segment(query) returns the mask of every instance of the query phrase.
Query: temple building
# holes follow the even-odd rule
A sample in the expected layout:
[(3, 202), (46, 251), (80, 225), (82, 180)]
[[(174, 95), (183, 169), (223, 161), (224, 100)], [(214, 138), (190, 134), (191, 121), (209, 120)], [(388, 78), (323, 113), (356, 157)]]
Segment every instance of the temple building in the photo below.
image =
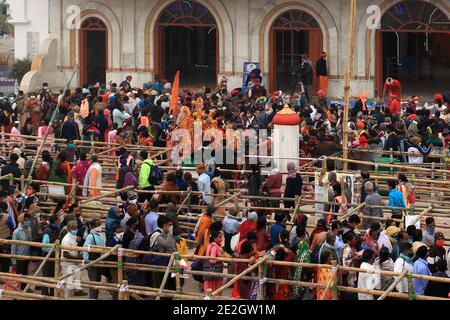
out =
[[(93, 1), (71, 0), (8, 0), (16, 37), (16, 58), (34, 57), (32, 70), (24, 79), (20, 87), (27, 91), (33, 90), (44, 81), (49, 82), (51, 87), (63, 87), (77, 67), (71, 87), (97, 83), (120, 82), (129, 74), (133, 76), (133, 85), (140, 86), (158, 77), (172, 81), (177, 70), (181, 71), (181, 85), (193, 87), (209, 86), (214, 88), (223, 75), (229, 78), (229, 89), (242, 86), (245, 62), (258, 63), (263, 75), (263, 84), (271, 91), (279, 89), (288, 92), (292, 90), (295, 78), (292, 74), (302, 54), (307, 53), (314, 67), (322, 51), (326, 51), (329, 82), (328, 96), (343, 97), (344, 79), (349, 59), (350, 13), (350, 0), (99, 0)], [(421, 90), (428, 91), (449, 90), (450, 84), (450, 0), (357, 0), (354, 64), (354, 73), (351, 82), (351, 94), (357, 96), (363, 91), (372, 96), (381, 90), (385, 77), (392, 76), (401, 81), (406, 91), (421, 94)], [(316, 91), (318, 82), (314, 74), (314, 86)]]

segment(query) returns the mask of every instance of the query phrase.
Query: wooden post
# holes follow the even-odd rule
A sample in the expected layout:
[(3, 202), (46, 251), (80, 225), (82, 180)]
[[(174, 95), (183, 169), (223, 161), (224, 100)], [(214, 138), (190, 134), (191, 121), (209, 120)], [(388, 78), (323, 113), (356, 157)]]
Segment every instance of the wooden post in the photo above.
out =
[[(58, 280), (60, 273), (60, 263), (61, 253), (60, 240), (56, 240), (55, 245), (55, 272), (54, 276), (55, 280)], [(56, 297), (60, 297), (62, 296), (60, 290), (61, 289), (55, 288), (54, 291), (54, 296)]]
[(176, 290), (177, 294), (181, 294), (182, 292), (180, 274), (181, 273), (180, 264), (181, 257), (179, 253), (180, 252), (176, 252), (174, 257), (175, 261), (175, 274), (176, 286)]
[[(390, 148), (390, 152), (389, 154), (390, 160), (390, 164), (394, 164), (393, 149), (394, 148)], [(390, 174), (392, 175), (394, 174), (394, 170), (393, 167), (390, 167)]]
[(118, 249), (117, 258), (118, 279), (118, 282), (116, 283), (120, 284), (122, 282), (123, 278), (123, 250), (122, 245), (119, 245)]
[(21, 175), (20, 179), (21, 187), (21, 192), (25, 192), (25, 179), (24, 175)]
[(355, 45), (356, 23), (356, 0), (351, 0), (350, 25), (349, 57), (348, 70), (345, 77), (344, 96), (344, 111), (342, 124), (343, 132), (343, 139), (342, 143), (343, 147), (343, 157), (344, 161), (343, 166), (345, 172), (348, 168), (348, 164), (346, 160), (348, 159), (348, 144), (349, 140), (348, 125), (348, 118), (350, 107), (350, 87), (351, 79), (353, 74), (354, 54)]
[(259, 265), (258, 268), (258, 269), (259, 289), (259, 293), (258, 300), (265, 300), (265, 295), (264, 278), (264, 274), (263, 265)]
[[(5, 133), (4, 126), (1, 126), (1, 137), (2, 141), (5, 141)], [(3, 143), (2, 146), (2, 152), (4, 156), (6, 153), (6, 143)]]
[(155, 300), (160, 300), (160, 299), (169, 276), (171, 268), (173, 264), (175, 256), (175, 253), (171, 255), (168, 266), (167, 267), (162, 281), (158, 292), (158, 295)]
[[(431, 170), (431, 179), (434, 180), (435, 180), (435, 172), (436, 168), (436, 164), (433, 160)], [(435, 198), (435, 194), (432, 190), (430, 193), (431, 198), (433, 199)]]
[(118, 293), (119, 299), (120, 300), (129, 300), (130, 296), (129, 292), (129, 288), (128, 281), (126, 280), (122, 280), (119, 290), (119, 295)]
[[(45, 264), (46, 264), (50, 257), (56, 245), (56, 243), (50, 250), (47, 254), (43, 261), (41, 263), (38, 268), (35, 272), (33, 276), (34, 277), (36, 277), (43, 268)], [(28, 283), (24, 289), (24, 290), (22, 291), (26, 293), (30, 285), (30, 283)]]

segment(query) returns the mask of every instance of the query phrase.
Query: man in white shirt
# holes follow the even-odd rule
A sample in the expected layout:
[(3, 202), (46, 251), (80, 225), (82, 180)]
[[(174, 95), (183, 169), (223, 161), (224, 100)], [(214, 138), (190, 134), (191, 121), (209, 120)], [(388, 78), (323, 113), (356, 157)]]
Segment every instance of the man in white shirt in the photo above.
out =
[[(61, 276), (68, 274), (78, 269), (78, 265), (70, 262), (65, 262), (66, 259), (81, 259), (81, 255), (79, 251), (62, 250), (61, 272)], [(67, 223), (67, 228), (69, 232), (65, 235), (61, 243), (62, 246), (71, 246), (75, 247), (78, 245), (77, 240), (78, 224), (76, 220), (72, 220)], [(75, 283), (81, 281), (81, 273), (76, 271), (73, 275), (65, 279), (64, 288), (64, 298), (73, 297), (76, 289), (81, 289), (81, 287)]]
[[(203, 164), (199, 164), (201, 165), (197, 165), (196, 170), (199, 176), (197, 181), (198, 189), (199, 191), (204, 193), (207, 194), (211, 193), (211, 180), (208, 174), (206, 174), (206, 166)], [(212, 201), (212, 197), (208, 195), (204, 195), (202, 198), (205, 203), (210, 205)]]
[[(358, 277), (358, 289), (367, 289), (372, 290), (380, 288), (380, 281), (381, 283), (380, 275), (378, 274), (359, 272)], [(362, 263), (360, 267), (362, 269), (371, 270), (375, 270), (375, 267), (373, 265), (375, 258), (375, 253), (371, 250), (367, 249), (363, 251), (362, 259)], [(364, 293), (358, 293), (358, 300), (375, 300), (373, 295)]]
[[(412, 248), (412, 244), (408, 242), (404, 242), (406, 243), (401, 243), (400, 247), (400, 251), (401, 251), (399, 256), (395, 262), (394, 267), (394, 272), (402, 273), (404, 270), (408, 270), (409, 274), (413, 272), (413, 266), (412, 261), (414, 254)], [(396, 286), (397, 291), (401, 293), (408, 293), (408, 281), (405, 276)], [(396, 280), (399, 277), (395, 277)]]

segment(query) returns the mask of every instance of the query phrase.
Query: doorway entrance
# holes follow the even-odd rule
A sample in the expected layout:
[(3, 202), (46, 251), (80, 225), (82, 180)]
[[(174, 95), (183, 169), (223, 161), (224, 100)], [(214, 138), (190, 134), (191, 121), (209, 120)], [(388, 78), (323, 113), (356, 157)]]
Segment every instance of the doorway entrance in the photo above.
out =
[(218, 65), (218, 34), (216, 22), (210, 11), (206, 7), (195, 1), (176, 1), (169, 5), (161, 14), (157, 24), (157, 30), (155, 40), (156, 55), (155, 74), (171, 82), (179, 69), (180, 73), (180, 79), (186, 85), (192, 88), (200, 88), (203, 86), (214, 88), (217, 83)]
[(381, 21), (381, 30), (377, 31), (377, 65), (376, 84), (378, 95), (382, 94), (384, 82), (387, 77), (392, 77), (401, 81), (404, 98), (408, 98), (413, 95), (423, 96), (428, 99), (432, 98), (435, 92), (448, 90), (450, 82), (450, 57), (448, 53), (450, 49), (450, 22), (447, 16), (435, 6), (427, 2), (421, 1), (404, 1), (390, 8), (384, 15)]
[[(282, 90), (289, 93), (292, 89), (296, 78), (293, 74), (303, 54), (308, 54), (312, 63), (315, 72), (315, 62), (319, 59), (323, 46), (322, 32), (319, 25), (313, 16), (303, 11), (297, 10), (292, 10), (282, 14), (276, 19), (271, 28), (270, 35), (269, 82), (269, 87), (271, 91), (276, 90)], [(314, 71), (313, 82), (314, 92), (317, 92), (317, 82)]]
[(85, 20), (82, 24), (80, 32), (80, 86), (89, 85), (93, 85), (97, 83), (106, 84), (106, 73), (108, 57), (107, 48), (107, 40), (108, 35), (106, 26), (102, 20), (94, 17)]

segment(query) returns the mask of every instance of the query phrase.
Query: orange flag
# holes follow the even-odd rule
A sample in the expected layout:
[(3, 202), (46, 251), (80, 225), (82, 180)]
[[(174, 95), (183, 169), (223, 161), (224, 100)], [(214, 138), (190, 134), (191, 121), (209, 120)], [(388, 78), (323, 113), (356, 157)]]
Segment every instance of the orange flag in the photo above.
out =
[(179, 110), (174, 110), (177, 106), (177, 101), (179, 97), (178, 92), (179, 88), (180, 72), (181, 71), (177, 71), (172, 86), (172, 90), (170, 103), (170, 107), (169, 111), (173, 113), (173, 114), (177, 114), (181, 111)]

